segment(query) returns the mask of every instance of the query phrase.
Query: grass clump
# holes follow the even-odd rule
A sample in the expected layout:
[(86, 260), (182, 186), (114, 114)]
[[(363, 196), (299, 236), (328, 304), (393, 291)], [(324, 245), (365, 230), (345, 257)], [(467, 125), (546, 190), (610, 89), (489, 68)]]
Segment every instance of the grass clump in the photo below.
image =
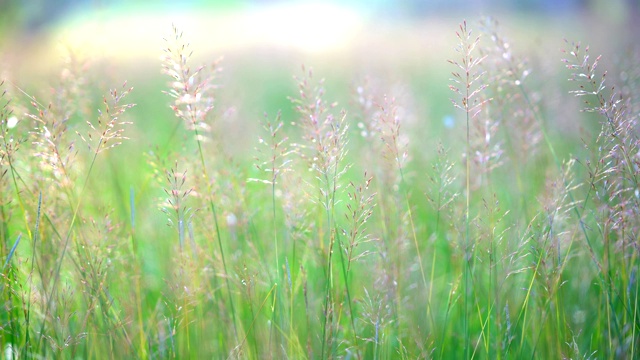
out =
[[(546, 90), (556, 76), (530, 65), (512, 48), (494, 20), (480, 22), (478, 36), (465, 21), (456, 32), (458, 56), (450, 61), (452, 101), (462, 121), (454, 130), (462, 136), (424, 145), (416, 135), (424, 124), (415, 107), (419, 96), (371, 77), (354, 86), (352, 98), (334, 102), (321, 79), (307, 66), (294, 81), (298, 89), (289, 99), (295, 115), (264, 116), (253, 160), (228, 153), (219, 122), (223, 115), (218, 103), (220, 62), (194, 68), (190, 46), (174, 26), (158, 69), (165, 75), (167, 112), (156, 123), (142, 122), (144, 111), (127, 102), (133, 89), (126, 85), (95, 95), (100, 86), (85, 63), (70, 58), (51, 92), (28, 96), (19, 85), (2, 80), (0, 104), (0, 239), (2, 255), (0, 342), (6, 358), (374, 358), (635, 358), (639, 350), (638, 290), (639, 160), (637, 77), (632, 76), (635, 64), (608, 73), (601, 70), (603, 59), (578, 43), (565, 42), (564, 59), (571, 88), (562, 101), (584, 105), (573, 117), (584, 125), (581, 134), (557, 136), (556, 115)], [(148, 137), (149, 147), (142, 143), (147, 126), (161, 126), (171, 131), (165, 141)], [(148, 162), (133, 166), (144, 153)]]

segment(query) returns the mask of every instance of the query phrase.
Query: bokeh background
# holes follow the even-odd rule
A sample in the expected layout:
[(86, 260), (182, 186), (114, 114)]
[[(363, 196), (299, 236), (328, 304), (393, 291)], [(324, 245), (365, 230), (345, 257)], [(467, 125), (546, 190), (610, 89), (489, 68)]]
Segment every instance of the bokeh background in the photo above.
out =
[[(114, 87), (126, 81), (135, 88), (131, 98), (138, 105), (133, 111), (146, 136), (163, 136), (164, 126), (148, 127), (154, 118), (166, 116), (168, 99), (161, 91), (167, 86), (160, 65), (164, 37), (170, 35), (172, 23), (182, 30), (194, 49), (195, 63), (210, 63), (222, 57), (223, 72), (219, 75), (218, 115), (230, 152), (253, 150), (256, 125), (265, 113), (273, 114), (282, 109), (284, 119), (296, 118), (287, 97), (296, 92), (292, 76), (300, 73), (300, 66), (313, 67), (318, 77), (325, 78), (329, 98), (347, 99), (357, 86), (368, 78), (374, 78), (391, 92), (410, 94), (411, 112), (422, 124), (414, 134), (416, 147), (430, 139), (441, 139), (446, 132), (455, 132), (458, 114), (451, 105), (448, 87), (451, 67), (447, 60), (455, 57), (455, 29), (465, 18), (474, 28), (481, 17), (490, 16), (499, 21), (503, 34), (511, 41), (514, 51), (526, 59), (533, 72), (546, 72), (544, 78), (564, 81), (561, 49), (565, 39), (589, 43), (596, 53), (610, 54), (603, 61), (613, 64), (638, 39), (640, 19), (640, 0), (517, 0), (401, 0), (291, 1), (257, 0), (186, 1), (0, 0), (0, 60), (2, 75), (28, 93), (38, 94), (40, 84), (51, 84), (70, 55), (81, 62), (87, 61), (103, 79), (105, 87)], [(559, 119), (555, 132), (577, 133), (569, 119)], [(564, 85), (549, 86), (546, 98), (554, 100), (553, 92)]]
[(448, 79), (447, 59), (453, 55), (456, 25), (465, 18), (472, 23), (484, 16), (494, 16), (503, 26), (519, 52), (557, 64), (562, 39), (582, 40), (605, 52), (619, 52), (629, 41), (637, 41), (640, 21), (640, 1), (634, 0), (514, 0), (369, 0), (323, 1), (297, 0), (142, 1), (54, 0), (0, 0), (0, 58), (4, 71), (10, 71), (14, 80), (27, 84), (54, 71), (69, 52), (93, 59), (107, 60), (114, 72), (130, 81), (157, 79), (163, 37), (171, 32), (171, 23), (183, 30), (195, 49), (194, 55), (203, 61), (210, 61), (224, 55), (225, 78), (236, 85), (250, 79), (252, 87), (242, 89), (245, 99), (270, 110), (283, 104), (276, 101), (293, 86), (290, 77), (302, 63), (319, 69), (320, 76), (347, 80), (373, 73), (401, 81), (413, 79), (422, 86), (439, 85)]
[[(148, 155), (156, 151), (162, 158), (175, 159), (172, 153), (195, 154), (188, 147), (183, 126), (169, 107), (168, 76), (161, 74), (164, 38), (172, 36), (172, 24), (182, 31), (194, 50), (192, 64), (210, 64), (222, 58), (214, 109), (211, 113), (215, 126), (213, 143), (225, 148), (210, 157), (230, 156), (222, 164), (237, 166), (241, 171), (222, 172), (220, 189), (254, 187), (261, 184), (244, 184), (247, 178), (255, 177), (254, 151), (265, 112), (270, 120), (281, 110), (286, 133), (296, 129), (288, 126), (298, 118), (288, 97), (297, 95), (295, 76), (301, 74), (301, 66), (312, 67), (316, 78), (325, 78), (326, 99), (348, 109), (357, 107), (358, 88), (365, 84), (398, 98), (403, 115), (402, 132), (409, 137), (408, 183), (415, 184), (414, 194), (423, 194), (422, 181), (437, 152), (438, 143), (443, 143), (454, 163), (463, 163), (465, 125), (463, 112), (453, 109), (449, 87), (453, 66), (446, 60), (459, 58), (455, 51), (457, 26), (466, 19), (471, 29), (481, 34), (479, 19), (489, 15), (499, 22), (501, 35), (509, 40), (509, 48), (527, 66), (527, 92), (544, 122), (558, 159), (585, 159), (585, 146), (599, 131), (598, 115), (582, 113), (580, 100), (567, 93), (576, 86), (566, 81), (571, 75), (562, 62), (565, 39), (591, 45), (590, 55), (603, 54), (601, 69), (612, 69), (611, 76), (622, 80), (626, 75), (620, 71), (637, 67), (639, 57), (629, 55), (640, 36), (640, 0), (520, 0), (454, 0), (240, 1), (44, 1), (0, 0), (0, 78), (8, 83), (7, 90), (20, 106), (14, 115), (21, 122), (31, 101), (40, 100), (42, 108), (54, 101), (85, 103), (55, 91), (73, 68), (84, 78), (77, 82), (90, 88), (74, 92), (92, 99), (86, 103), (99, 104), (107, 89), (118, 88), (125, 82), (135, 90), (125, 100), (137, 105), (125, 114), (133, 124), (125, 130), (129, 140), (105, 155), (92, 171), (109, 176), (92, 176), (87, 187), (93, 190), (86, 203), (109, 204), (120, 219), (127, 219), (131, 199), (135, 197), (141, 225), (135, 230), (146, 237), (140, 242), (141, 268), (148, 297), (144, 302), (145, 309), (153, 309), (166, 290), (164, 279), (172, 275), (172, 234), (167, 235), (165, 214), (157, 210), (165, 184), (155, 184)], [(534, 158), (525, 187), (541, 195), (549, 171), (554, 171), (553, 160), (548, 152)], [(513, 184), (512, 169), (505, 167), (492, 185), (502, 193), (507, 209), (520, 199), (520, 190)], [(221, 218), (240, 213), (244, 204), (230, 195)], [(356, 143), (363, 140), (353, 136), (349, 156), (361, 156), (371, 149)], [(595, 290), (571, 293), (568, 303), (586, 301), (581, 294), (593, 294)], [(263, 213), (259, 195), (246, 207)], [(581, 289), (595, 288), (593, 278), (584, 277)], [(347, 114), (351, 129), (359, 124), (354, 111)], [(228, 243), (229, 248), (239, 254), (246, 244)], [(427, 212), (417, 210), (416, 218), (431, 222)], [(86, 120), (78, 115), (68, 123), (84, 125)], [(443, 269), (442, 284), (448, 283), (452, 274)], [(580, 167), (577, 178), (588, 179), (585, 168)], [(363, 173), (355, 164), (352, 173)], [(92, 114), (96, 108), (78, 114)]]
[[(223, 71), (219, 74), (215, 116), (222, 143), (228, 153), (251, 162), (260, 120), (279, 111), (287, 124), (295, 120), (296, 116), (288, 97), (296, 94), (295, 75), (301, 75), (301, 65), (313, 68), (317, 78), (326, 78), (327, 99), (340, 99), (339, 106), (348, 107), (358, 86), (370, 81), (390, 95), (402, 98), (409, 117), (405, 125), (414, 154), (433, 154), (433, 145), (442, 141), (449, 145), (462, 140), (463, 127), (462, 114), (453, 108), (449, 88), (452, 66), (446, 60), (457, 57), (455, 32), (462, 21), (467, 19), (471, 28), (480, 31), (479, 21), (488, 16), (498, 20), (502, 34), (531, 71), (529, 85), (544, 102), (543, 106), (553, 117), (549, 135), (566, 143), (565, 156), (581, 145), (580, 135), (588, 125), (579, 118), (579, 103), (559, 100), (566, 97), (568, 73), (561, 62), (564, 39), (590, 44), (593, 54), (604, 54), (602, 65), (610, 70), (625, 62), (640, 33), (640, 1), (636, 0), (518, 0), (402, 0), (295, 1), (255, 0), (195, 1), (0, 0), (0, 73), (18, 89), (38, 98), (46, 98), (57, 83), (70, 61), (86, 67), (92, 81), (102, 87), (95, 92), (117, 87), (125, 81), (135, 89), (128, 99), (138, 105), (130, 112), (134, 124), (128, 135), (135, 141), (125, 145), (121, 151), (141, 155), (127, 157), (131, 168), (143, 166), (146, 161), (140, 152), (174, 141), (175, 120), (169, 107), (170, 98), (161, 92), (167, 88), (167, 79), (161, 72), (161, 58), (165, 37), (171, 36), (173, 24), (183, 31), (193, 50), (192, 64), (209, 64), (221, 58)], [(127, 188), (128, 179), (124, 176), (122, 187)]]

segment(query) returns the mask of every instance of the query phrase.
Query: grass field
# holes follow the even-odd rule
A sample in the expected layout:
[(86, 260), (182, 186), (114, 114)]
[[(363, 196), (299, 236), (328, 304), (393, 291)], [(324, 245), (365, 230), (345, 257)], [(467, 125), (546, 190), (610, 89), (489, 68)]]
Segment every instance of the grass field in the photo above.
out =
[[(0, 74), (0, 239), (2, 257), (0, 339), (4, 358), (321, 358), (634, 359), (640, 350), (639, 287), (637, 280), (640, 220), (639, 53), (624, 36), (611, 41), (586, 22), (567, 31), (585, 44), (548, 36), (557, 33), (557, 22), (537, 32), (524, 25), (513, 30), (515, 41), (494, 20), (443, 22), (409, 28), (381, 27), (382, 40), (355, 35), (346, 51), (278, 51), (265, 47), (214, 49), (215, 55), (197, 53), (206, 36), (169, 28), (157, 37), (162, 50), (145, 56), (91, 57), (91, 53), (71, 51), (52, 70), (9, 57)], [(301, 65), (311, 54), (318, 63)], [(591, 35), (596, 47), (586, 47)]]

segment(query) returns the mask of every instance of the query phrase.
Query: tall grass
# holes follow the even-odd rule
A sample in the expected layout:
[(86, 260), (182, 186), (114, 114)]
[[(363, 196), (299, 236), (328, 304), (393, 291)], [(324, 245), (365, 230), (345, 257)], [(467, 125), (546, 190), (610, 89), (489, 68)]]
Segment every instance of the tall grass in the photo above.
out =
[[(2, 255), (0, 342), (5, 358), (453, 358), (580, 358), (633, 359), (639, 352), (638, 234), (640, 226), (638, 96), (637, 56), (628, 55), (608, 72), (602, 70), (604, 57), (590, 55), (590, 48), (567, 41), (552, 75), (516, 51), (493, 20), (484, 20), (476, 26), (464, 21), (452, 35), (459, 55), (448, 62), (452, 80), (455, 139), (442, 134), (442, 142), (426, 143), (416, 135), (427, 125), (415, 105), (421, 99), (409, 88), (386, 83), (372, 75), (352, 88), (352, 97), (335, 101), (327, 83), (307, 66), (292, 82), (298, 91), (288, 98), (294, 111), (265, 117), (257, 131), (256, 150), (245, 158), (226, 152), (221, 123), (219, 60), (207, 66), (194, 66), (191, 48), (179, 28), (172, 28), (158, 71), (165, 77), (165, 114), (152, 122), (144, 118), (146, 110), (127, 103), (132, 87), (105, 90), (86, 61), (70, 57), (51, 90), (31, 95), (21, 89), (27, 85), (0, 80), (0, 248)], [(150, 137), (151, 149), (140, 143), (149, 125), (172, 129), (166, 142)], [(560, 113), (549, 98), (557, 76), (567, 77)], [(583, 132), (559, 134), (559, 121), (577, 121)], [(571, 119), (559, 118), (580, 105)], [(147, 164), (131, 161), (145, 156)]]

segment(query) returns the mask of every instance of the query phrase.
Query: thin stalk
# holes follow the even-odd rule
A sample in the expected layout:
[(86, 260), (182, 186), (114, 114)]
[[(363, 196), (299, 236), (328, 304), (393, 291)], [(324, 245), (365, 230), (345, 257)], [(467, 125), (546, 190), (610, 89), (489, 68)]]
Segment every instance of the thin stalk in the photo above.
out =
[[(244, 337), (240, 343), (236, 348), (237, 351), (241, 351), (240, 350), (244, 344), (246, 342), (250, 332), (254, 329), (255, 323), (258, 317), (256, 316), (255, 316), (246, 333)], [(277, 288), (277, 284), (274, 284), (267, 295), (266, 295), (264, 300), (262, 302), (257, 312), (259, 314), (269, 298), (272, 292)], [(232, 352), (227, 359), (231, 359), (233, 355), (233, 353)]]
[[(231, 291), (227, 269), (226, 261), (223, 248), (216, 209), (212, 198), (208, 195), (209, 204), (212, 214), (214, 222), (214, 226), (222, 259), (223, 267), (230, 306), (234, 332), (236, 339), (238, 339), (238, 334), (236, 320), (236, 316), (233, 299)], [(194, 130), (197, 141), (198, 148), (201, 164), (203, 168), (203, 174), (207, 182), (207, 186), (209, 187), (208, 192), (211, 193), (210, 183), (203, 151), (200, 139), (200, 135), (194, 123)]]
[(328, 305), (331, 305), (331, 318), (333, 318), (333, 294), (331, 290), (333, 287), (333, 268), (332, 264), (333, 254), (333, 249), (336, 233), (333, 229), (335, 222), (335, 209), (337, 189), (337, 181), (341, 156), (336, 156), (335, 160), (333, 178), (330, 182), (326, 169), (324, 172), (324, 178), (326, 186), (327, 186), (325, 198), (326, 204), (325, 204), (327, 220), (327, 228), (330, 239), (328, 258), (328, 274), (325, 303), (325, 319), (323, 329), (322, 356), (324, 356), (324, 351), (326, 339), (326, 327), (329, 319), (328, 315), (330, 314)]
[[(488, 272), (489, 274), (489, 284), (487, 294), (487, 304), (491, 304), (487, 312), (487, 323), (486, 327), (487, 331), (486, 342), (486, 354), (487, 358), (491, 358), (490, 353), (491, 333), (491, 317), (494, 306), (496, 302), (496, 298), (492, 298), (492, 287), (496, 287), (493, 290), (497, 292), (497, 284), (493, 280), (494, 275), (497, 279), (497, 271), (494, 271), (494, 266), (497, 266), (494, 262), (495, 252), (496, 247), (495, 246), (493, 234), (491, 236), (490, 243)], [(493, 228), (493, 219), (490, 220), (491, 228)], [(496, 308), (496, 312), (498, 311)]]
[[(523, 304), (515, 324), (515, 327), (517, 327), (522, 319), (522, 327), (520, 348), (519, 350), (520, 354), (519, 357), (522, 357), (523, 348), (525, 343), (524, 339), (526, 338), (526, 328), (527, 318), (529, 307), (529, 303), (532, 296), (534, 282), (539, 268), (542, 262), (542, 255), (536, 260), (536, 265), (534, 269), (528, 286), (526, 289), (525, 300), (524, 298)], [(509, 353), (511, 343), (510, 342), (504, 353)]]
[[(117, 95), (117, 90), (110, 91), (114, 100), (114, 104), (117, 109), (115, 113), (110, 113), (110, 109), (105, 96), (104, 101), (106, 108), (106, 113), (109, 118), (103, 129), (99, 130), (94, 127), (94, 125), (88, 122), (88, 124), (92, 130), (101, 133), (100, 137), (95, 147), (91, 146), (87, 140), (81, 135), (81, 137), (89, 146), (93, 153), (87, 173), (78, 197), (68, 229), (63, 241), (63, 248), (55, 267), (54, 278), (51, 286), (51, 290), (46, 300), (46, 304), (44, 315), (45, 317), (49, 315), (52, 304), (57, 291), (57, 285), (60, 280), (62, 268), (76, 222), (79, 216), (79, 211), (84, 199), (84, 195), (87, 189), (91, 175), (97, 159), (98, 154), (102, 151), (116, 146), (120, 143), (115, 143), (108, 146), (107, 144), (109, 140), (118, 139), (122, 139), (121, 134), (123, 130), (117, 126), (128, 124), (127, 122), (117, 122), (118, 118), (125, 110), (135, 105), (127, 105), (119, 106), (118, 103), (131, 89), (129, 89)], [(40, 332), (41, 336), (38, 341), (37, 347), (40, 348), (40, 340), (44, 337), (46, 321), (43, 321)], [(74, 260), (74, 263), (81, 273), (84, 272)], [(103, 126), (102, 122), (98, 120), (98, 125)], [(126, 341), (131, 345), (128, 336)], [(91, 140), (90, 134), (88, 139)]]
[[(199, 68), (193, 75), (187, 65), (189, 57), (193, 54), (188, 50), (188, 44), (181, 43), (182, 33), (173, 25), (176, 47), (173, 51), (170, 43), (165, 50), (167, 54), (162, 71), (177, 81), (172, 83), (171, 90), (166, 93), (176, 99), (172, 107), (176, 112), (176, 116), (191, 126), (195, 136), (204, 178), (207, 184), (207, 200), (213, 219), (215, 233), (220, 251), (224, 274), (234, 333), (236, 342), (239, 338), (235, 308), (229, 280), (227, 265), (216, 207), (213, 200), (213, 191), (205, 160), (201, 137), (198, 127), (200, 126), (200, 117), (204, 118), (212, 107), (199, 109), (197, 105), (201, 96), (207, 96), (209, 78), (201, 83), (193, 85), (196, 76), (204, 67)], [(182, 98), (196, 99), (192, 102), (182, 102)], [(186, 105), (186, 113), (179, 109), (182, 105)], [(215, 275), (213, 282), (218, 282)], [(195, 94), (190, 92), (195, 89)]]
[[(409, 217), (410, 225), (412, 233), (412, 237), (417, 256), (422, 280), (425, 291), (433, 286), (427, 284), (420, 248), (417, 237), (409, 195), (409, 191), (404, 176), (404, 171), (398, 158), (397, 163), (401, 181), (404, 192), (404, 198), (407, 209), (407, 213)], [(431, 307), (431, 292), (428, 297), (426, 312), (432, 326), (436, 326)], [(433, 279), (433, 275), (435, 262), (435, 250), (433, 255), (431, 279)]]
[(140, 263), (140, 259), (138, 255), (137, 243), (135, 233), (135, 204), (134, 189), (132, 185), (130, 189), (130, 238), (135, 271), (137, 272), (134, 277), (135, 281), (135, 299), (137, 307), (137, 314), (138, 328), (140, 339), (139, 357), (142, 359), (146, 359), (148, 355), (146, 351), (147, 348), (143, 317), (140, 277), (142, 273), (142, 266)]
[[(253, 307), (253, 301), (250, 290), (248, 290), (247, 293), (248, 300), (250, 312), (251, 312), (251, 318), (254, 319), (256, 318), (256, 314)], [(254, 338), (252, 342), (254, 352), (256, 357), (259, 355), (258, 349), (257, 346), (257, 342), (255, 336), (252, 338)], [(249, 334), (247, 333), (246, 335), (248, 339)], [(245, 266), (245, 270), (246, 272), (246, 268)]]
[(488, 329), (490, 325), (490, 314), (493, 310), (495, 303), (492, 303), (488, 310), (489, 310), (486, 318), (483, 319), (482, 315), (482, 311), (478, 302), (476, 308), (478, 315), (478, 317), (481, 323), (481, 328), (480, 333), (472, 354), (470, 358), (475, 358), (477, 352), (482, 342), (485, 348), (485, 352), (489, 355), (490, 341), (490, 334)]
[(343, 279), (345, 283), (345, 288), (347, 296), (348, 306), (350, 314), (350, 321), (353, 333), (353, 339), (356, 350), (356, 355), (358, 359), (360, 358), (358, 348), (358, 340), (355, 325), (355, 314), (352, 306), (352, 302), (348, 278), (349, 272), (345, 263), (343, 251), (343, 244), (336, 230), (336, 235), (338, 238), (338, 244), (340, 256), (340, 259), (342, 267), (342, 271)]
[[(9, 168), (11, 171), (11, 175), (13, 184), (20, 208), (22, 212), (25, 224), (25, 227), (27, 231), (29, 238), (33, 238), (29, 225), (28, 217), (27, 216), (26, 207), (23, 199), (21, 195), (23, 193), (19, 189), (17, 179), (19, 176), (12, 161), (12, 157), (7, 154), (7, 159), (9, 164)], [(5, 142), (5, 147), (7, 145)], [(6, 142), (6, 138), (5, 141)]]
[[(465, 359), (469, 359), (470, 346), (469, 343), (469, 327), (468, 310), (469, 284), (469, 275), (470, 270), (469, 265), (469, 255), (468, 253), (470, 245), (470, 192), (470, 158), (471, 154), (470, 135), (470, 111), (468, 105), (469, 94), (470, 89), (468, 85), (465, 88), (465, 99), (467, 99), (467, 107), (465, 112), (466, 124), (466, 190), (465, 227), (464, 273), (464, 299), (463, 316), (464, 338), (464, 347)], [(466, 84), (469, 84), (471, 79), (469, 71), (466, 71)]]
[[(542, 117), (533, 105), (523, 84), (521, 82), (518, 86), (524, 99), (534, 115), (534, 116), (540, 127), (544, 140), (555, 163), (559, 170), (562, 170), (562, 164), (556, 152), (552, 142), (546, 130), (545, 123)], [(580, 206), (574, 205), (572, 208), (574, 214), (579, 223), (579, 227), (584, 237), (591, 254), (595, 254), (593, 245), (590, 237), (587, 231), (586, 226), (582, 218), (583, 215), (580, 210)], [(567, 194), (571, 204), (576, 204), (575, 198), (565, 178), (563, 178), (563, 184), (567, 190)], [(590, 197), (592, 186), (590, 186), (583, 202), (582, 208), (586, 208), (586, 205)], [(600, 285), (604, 287), (604, 280), (601, 273), (599, 277)], [(599, 268), (600, 266), (595, 257), (591, 258)]]
[[(436, 215), (433, 246), (432, 253), (432, 258), (430, 272), (430, 279), (428, 289), (427, 303), (431, 305), (428, 308), (429, 316), (432, 320), (433, 324), (435, 325), (434, 315), (433, 314), (432, 301), (434, 288), (436, 265), (438, 249), (437, 245), (441, 236), (440, 231), (441, 215), (443, 196), (446, 181), (445, 178), (446, 171), (442, 170), (441, 166), (444, 166), (446, 170), (449, 165), (440, 158), (437, 170), (438, 174), (437, 181), (437, 198), (434, 203), (436, 211)], [(435, 331), (436, 343), (438, 343), (437, 337), (440, 335)], [(440, 343), (444, 343), (444, 338), (440, 338)], [(441, 154), (445, 154), (443, 148)]]
[[(427, 283), (420, 249), (418, 241), (413, 218), (413, 214), (409, 198), (409, 194), (407, 186), (404, 175), (403, 169), (399, 161), (397, 161), (399, 171), (404, 191), (405, 204), (406, 204), (409, 217), (413, 240), (420, 269), (421, 276), (425, 290), (429, 287)], [(429, 300), (427, 303), (427, 314), (431, 314), (431, 304)], [(430, 319), (433, 325), (435, 324), (434, 319), (431, 317)]]
[(323, 322), (322, 337), (321, 356), (324, 357), (324, 354), (326, 342), (326, 329), (329, 318), (329, 308), (331, 295), (332, 281), (332, 259), (334, 238), (333, 234), (331, 213), (329, 205), (330, 203), (330, 183), (327, 175), (325, 171), (324, 178), (327, 188), (325, 195), (325, 202), (327, 222), (327, 232), (329, 235), (329, 243), (327, 265), (327, 284), (325, 289), (324, 320)]
[[(393, 275), (396, 282), (393, 301), (391, 302), (394, 328), (396, 334), (399, 333), (400, 324), (401, 320), (399, 315), (400, 311), (401, 298), (399, 292), (402, 279), (399, 278), (396, 271)], [(387, 208), (385, 198), (381, 197), (378, 208), (380, 209), (381, 225), (381, 232), (383, 235), (382, 243), (384, 244), (387, 250), (390, 237), (390, 225), (387, 220), (388, 218), (387, 213), (391, 213), (391, 211), (387, 212)], [(377, 193), (383, 193), (383, 189), (381, 184), (378, 184)], [(395, 263), (394, 271), (399, 268), (399, 263)]]
[[(38, 202), (36, 221), (33, 236), (33, 247), (31, 261), (31, 268), (29, 274), (29, 284), (28, 299), (31, 299), (32, 288), (31, 283), (33, 273), (34, 269), (37, 249), (37, 243), (39, 231), (40, 219), (42, 200), (42, 191), (39, 191)], [(31, 301), (28, 301), (27, 308), (25, 316), (25, 344), (24, 349), (29, 348), (30, 342), (30, 319)]]
[[(293, 340), (294, 336), (293, 315), (293, 301), (294, 295), (292, 282), (291, 277), (291, 270), (288, 265), (288, 261), (285, 257), (285, 261), (287, 261), (287, 267), (289, 283), (288, 282), (289, 288), (289, 332), (288, 347), (290, 356), (293, 352)], [(295, 244), (293, 252), (295, 258)], [(296, 341), (299, 342), (299, 340)]]
[[(495, 306), (497, 303), (498, 286), (497, 281), (497, 262), (495, 261), (497, 248), (495, 231), (496, 227), (496, 220), (495, 216), (496, 208), (494, 207), (497, 202), (494, 191), (491, 173), (487, 170), (486, 174), (487, 188), (489, 191), (488, 197), (494, 196), (494, 200), (488, 202), (487, 206), (491, 206), (489, 213), (489, 230), (490, 234), (489, 245), (489, 266), (488, 264), (489, 284), (487, 294), (487, 304), (490, 304), (487, 314), (487, 327), (486, 344), (487, 358), (492, 358), (490, 353), (491, 331), (491, 316), (494, 308), (496, 309), (496, 318), (499, 313), (499, 306)], [(495, 298), (491, 298), (493, 294)]]
[[(276, 204), (275, 186), (276, 182), (275, 175), (275, 164), (273, 164), (272, 170), (274, 177), (272, 182), (271, 193), (271, 197), (273, 228), (273, 235), (275, 255), (276, 270), (275, 277), (275, 285), (277, 285), (280, 279), (280, 270), (279, 259), (277, 227)], [(277, 319), (279, 314), (276, 310), (276, 298), (280, 296), (280, 291), (276, 290), (274, 294), (274, 302), (272, 308), (272, 320), (274, 324), (281, 324), (281, 319)], [(272, 338), (274, 330), (277, 326), (270, 326), (270, 339)], [(281, 302), (279, 300), (277, 303), (280, 307)]]
[(442, 328), (442, 337), (443, 341), (441, 346), (440, 355), (440, 359), (444, 358), (445, 351), (446, 347), (445, 337), (447, 329), (449, 316), (451, 311), (453, 296), (457, 289), (459, 277), (455, 284), (452, 284), (452, 287), (449, 293), (447, 304), (447, 308), (445, 314), (444, 324)]
[[(49, 313), (54, 295), (55, 295), (57, 286), (60, 276), (62, 264), (68, 248), (68, 246), (76, 220), (78, 216), (79, 210), (82, 203), (84, 193), (87, 187), (91, 173), (96, 161), (98, 153), (102, 146), (104, 139), (101, 137), (94, 153), (82, 187), (70, 223), (67, 233), (64, 239), (62, 251), (57, 262), (56, 268), (52, 285), (51, 286), (51, 291), (46, 301), (46, 305), (44, 313), (45, 317)], [(44, 334), (46, 326), (46, 321), (43, 321), (40, 330), (40, 334)], [(40, 341), (45, 336), (39, 336), (36, 348), (40, 348)]]
[[(464, 358), (468, 359), (470, 355), (469, 322), (469, 309), (471, 258), (470, 250), (471, 246), (470, 231), (470, 209), (471, 189), (470, 185), (471, 169), (471, 121), (479, 112), (481, 108), (488, 100), (477, 99), (478, 94), (487, 87), (482, 84), (472, 88), (477, 81), (483, 76), (485, 72), (477, 72), (473, 69), (487, 56), (476, 58), (473, 52), (480, 39), (478, 36), (475, 40), (471, 40), (471, 31), (467, 30), (466, 20), (459, 27), (460, 31), (455, 33), (460, 41), (456, 51), (462, 54), (461, 63), (452, 60), (448, 61), (460, 70), (452, 72), (454, 84), (449, 86), (452, 91), (462, 97), (460, 103), (453, 101), (455, 107), (465, 112), (466, 134), (466, 148), (465, 165), (466, 184), (465, 195), (466, 199), (465, 212), (465, 224), (463, 284), (464, 293), (463, 306)], [(464, 87), (463, 91), (458, 87)]]
[(631, 347), (631, 359), (635, 358), (635, 354), (637, 343), (636, 330), (638, 318), (637, 319), (638, 310), (639, 284), (636, 278), (635, 283), (634, 299), (633, 314), (633, 322), (634, 326), (632, 326), (632, 335), (631, 340), (632, 338)]
[[(187, 350), (187, 357), (191, 356), (191, 346), (190, 325), (191, 327), (189, 316), (190, 311), (185, 311), (184, 313), (185, 318), (186, 338), (185, 338)], [(188, 303), (186, 295), (183, 299), (184, 302), (182, 306), (186, 309), (190, 308)]]
[[(272, 182), (272, 190), (271, 194), (272, 200), (272, 204), (273, 230), (273, 234), (275, 254), (276, 270), (276, 281), (280, 280), (279, 279), (279, 273), (280, 269), (279, 262), (278, 239), (277, 223), (276, 210), (276, 197), (275, 192), (276, 194), (275, 185), (276, 184), (275, 179)], [(275, 173), (275, 167), (271, 170)]]

